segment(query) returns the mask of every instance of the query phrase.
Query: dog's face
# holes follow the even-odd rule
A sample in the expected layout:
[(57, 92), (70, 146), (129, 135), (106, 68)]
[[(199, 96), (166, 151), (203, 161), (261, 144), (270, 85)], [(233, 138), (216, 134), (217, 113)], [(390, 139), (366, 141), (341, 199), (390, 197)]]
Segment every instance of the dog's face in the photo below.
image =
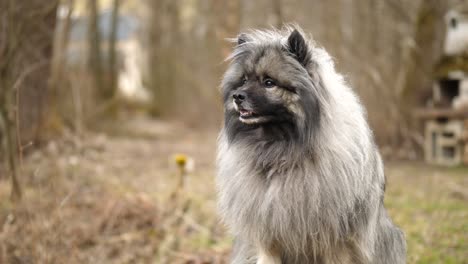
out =
[(290, 78), (282, 75), (282, 68), (288, 61), (282, 56), (282, 52), (271, 48), (265, 48), (264, 54), (253, 54), (243, 59), (242, 63), (233, 66), (238, 73), (234, 78), (236, 79), (236, 85), (230, 89), (226, 90), (225, 103), (227, 107), (235, 110), (239, 117), (239, 121), (247, 125), (256, 124), (260, 124), (268, 122), (276, 122), (285, 121), (291, 119), (294, 112), (300, 114), (301, 110), (298, 104), (299, 97), (295, 89), (291, 84)]
[(240, 133), (251, 133), (255, 130), (261, 129), (264, 137), (266, 133), (276, 139), (283, 139), (287, 136), (298, 133), (300, 129), (304, 129), (306, 120), (310, 119), (311, 114), (318, 116), (318, 106), (313, 91), (313, 81), (306, 68), (310, 62), (310, 55), (307, 44), (299, 32), (293, 31), (285, 44), (278, 40), (269, 42), (250, 40), (248, 35), (241, 34), (238, 39), (238, 45), (234, 51), (233, 60), (223, 80), (223, 95), (225, 110), (225, 124), (231, 139)]

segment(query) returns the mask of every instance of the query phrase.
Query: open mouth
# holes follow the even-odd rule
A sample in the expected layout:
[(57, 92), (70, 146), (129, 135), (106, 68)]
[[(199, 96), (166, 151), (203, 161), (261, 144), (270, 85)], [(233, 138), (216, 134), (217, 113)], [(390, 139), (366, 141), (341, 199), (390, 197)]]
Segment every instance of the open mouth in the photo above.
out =
[(240, 109), (239, 111), (240, 117), (246, 119), (255, 117), (255, 113), (254, 112), (250, 110)]
[(266, 116), (260, 115), (251, 110), (244, 109), (240, 109), (238, 110), (239, 114), (239, 119), (242, 123), (251, 125), (263, 123), (267, 122), (270, 120), (270, 116)]

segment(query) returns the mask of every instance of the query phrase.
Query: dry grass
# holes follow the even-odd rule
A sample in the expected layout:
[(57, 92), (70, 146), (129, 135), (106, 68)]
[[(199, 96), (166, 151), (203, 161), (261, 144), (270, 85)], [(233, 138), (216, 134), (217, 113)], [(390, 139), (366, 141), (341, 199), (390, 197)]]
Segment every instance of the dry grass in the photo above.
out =
[[(214, 156), (216, 131), (191, 131), (179, 125), (137, 119), (129, 123), (117, 124), (120, 128), (107, 127), (108, 134), (90, 133), (80, 139), (70, 136), (50, 144), (27, 155), (23, 170), (23, 182), (26, 192), (22, 204), (14, 205), (8, 202), (8, 181), (0, 178), (0, 263), (226, 263), (231, 245), (231, 240), (216, 217), (215, 207), (214, 172)], [(429, 167), (422, 164), (409, 164), (395, 163), (387, 165), (388, 188), (386, 202), (393, 218), (406, 232), (409, 246), (408, 263), (464, 263), (468, 257), (466, 252), (468, 228), (468, 170), (463, 168), (450, 169)], [(176, 184), (177, 172), (170, 159), (173, 153), (185, 153), (196, 160), (195, 170), (189, 174), (184, 195), (171, 200), (170, 196)]]
[(450, 168), (430, 167), (423, 164), (388, 164), (387, 176), (389, 184), (386, 199), (386, 204), (395, 222), (402, 227), (406, 234), (408, 245), (408, 263), (467, 263), (468, 257), (468, 168)]

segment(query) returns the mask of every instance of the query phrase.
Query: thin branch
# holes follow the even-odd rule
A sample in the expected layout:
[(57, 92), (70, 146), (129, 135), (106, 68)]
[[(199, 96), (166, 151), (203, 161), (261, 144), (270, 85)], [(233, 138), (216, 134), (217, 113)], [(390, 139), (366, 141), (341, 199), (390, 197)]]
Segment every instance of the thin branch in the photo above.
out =
[(18, 90), (20, 86), (26, 77), (31, 74), (39, 68), (48, 64), (49, 62), (48, 58), (44, 60), (42, 60), (32, 65), (31, 65), (23, 71), (22, 71), (20, 75), (16, 80), (12, 87), (12, 90)]

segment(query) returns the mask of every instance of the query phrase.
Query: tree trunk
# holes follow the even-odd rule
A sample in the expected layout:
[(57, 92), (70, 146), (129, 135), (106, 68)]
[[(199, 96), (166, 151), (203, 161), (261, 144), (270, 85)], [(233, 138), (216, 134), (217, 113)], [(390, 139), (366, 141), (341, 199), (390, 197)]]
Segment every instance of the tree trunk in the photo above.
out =
[(109, 83), (110, 95), (113, 97), (117, 90), (118, 75), (117, 54), (116, 48), (118, 24), (118, 17), (120, 5), (120, 0), (113, 0), (111, 28), (109, 43), (109, 63), (108, 68), (110, 77), (109, 78)]
[(152, 14), (150, 32), (151, 36), (150, 45), (150, 87), (153, 99), (152, 110), (152, 115), (166, 115), (173, 112), (177, 107), (176, 105), (178, 101), (176, 96), (177, 82), (178, 66), (181, 62), (180, 51), (179, 49), (180, 45), (180, 1), (176, 0), (163, 0), (161, 1), (150, 1), (150, 5)]
[(0, 65), (0, 126), (2, 138), (2, 149), (5, 163), (9, 171), (11, 182), (11, 191), (10, 196), (11, 200), (17, 200), (21, 199), (22, 193), (18, 178), (18, 152), (19, 146), (16, 137), (16, 131), (18, 119), (16, 118), (18, 109), (15, 99), (17, 95), (13, 89), (14, 67), (11, 65), (14, 58), (17, 54), (17, 45), (19, 28), (15, 20), (16, 7), (13, 0), (8, 1), (0, 5), (2, 23), (4, 26), (1, 33), (0, 43), (2, 43), (0, 52), (1, 56)]
[(447, 4), (445, 1), (431, 0), (421, 2), (414, 27), (413, 44), (404, 46), (402, 60), (403, 64), (398, 75), (401, 81), (397, 85), (395, 93), (398, 100), (398, 110), (400, 114), (401, 123), (399, 124), (400, 130), (401, 141), (411, 139), (413, 136), (407, 133), (416, 129), (415, 124), (412, 119), (408, 117), (415, 106), (422, 106), (423, 102), (425, 91), (431, 91), (432, 79), (434, 67), (441, 55), (445, 29), (444, 16), (447, 10)]
[(275, 16), (276, 20), (276, 26), (277, 28), (281, 28), (283, 25), (284, 21), (282, 5), (281, 0), (274, 0), (272, 4), (273, 4), (273, 12)]
[(17, 200), (21, 198), (21, 189), (19, 177), (21, 173), (21, 160), (24, 142), (28, 145), (43, 138), (44, 130), (44, 113), (47, 107), (48, 79), (50, 72), (50, 61), (52, 54), (52, 47), (53, 37), (56, 20), (57, 1), (50, 1), (45, 4), (40, 0), (26, 0), (22, 1), (9, 0), (0, 2), (0, 135), (2, 136), (3, 156), (8, 167), (8, 171), (11, 176), (12, 189), (11, 198)]
[(46, 115), (46, 120), (45, 122), (48, 130), (53, 131), (52, 133), (61, 133), (63, 126), (63, 118), (60, 114), (60, 107), (59, 102), (64, 93), (64, 87), (67, 86), (65, 78), (65, 73), (67, 69), (66, 53), (68, 46), (71, 27), (71, 23), (75, 0), (68, 0), (66, 4), (67, 12), (65, 16), (59, 24), (55, 33), (52, 61), (51, 62), (51, 74), (49, 84), (49, 91), (47, 100), (49, 106)]
[(88, 0), (89, 21), (88, 26), (88, 47), (89, 51), (88, 56), (88, 68), (93, 79), (93, 83), (98, 95), (102, 101), (111, 97), (110, 93), (107, 88), (104, 84), (103, 77), (102, 59), (101, 44), (101, 38), (99, 28), (99, 15), (98, 0)]

